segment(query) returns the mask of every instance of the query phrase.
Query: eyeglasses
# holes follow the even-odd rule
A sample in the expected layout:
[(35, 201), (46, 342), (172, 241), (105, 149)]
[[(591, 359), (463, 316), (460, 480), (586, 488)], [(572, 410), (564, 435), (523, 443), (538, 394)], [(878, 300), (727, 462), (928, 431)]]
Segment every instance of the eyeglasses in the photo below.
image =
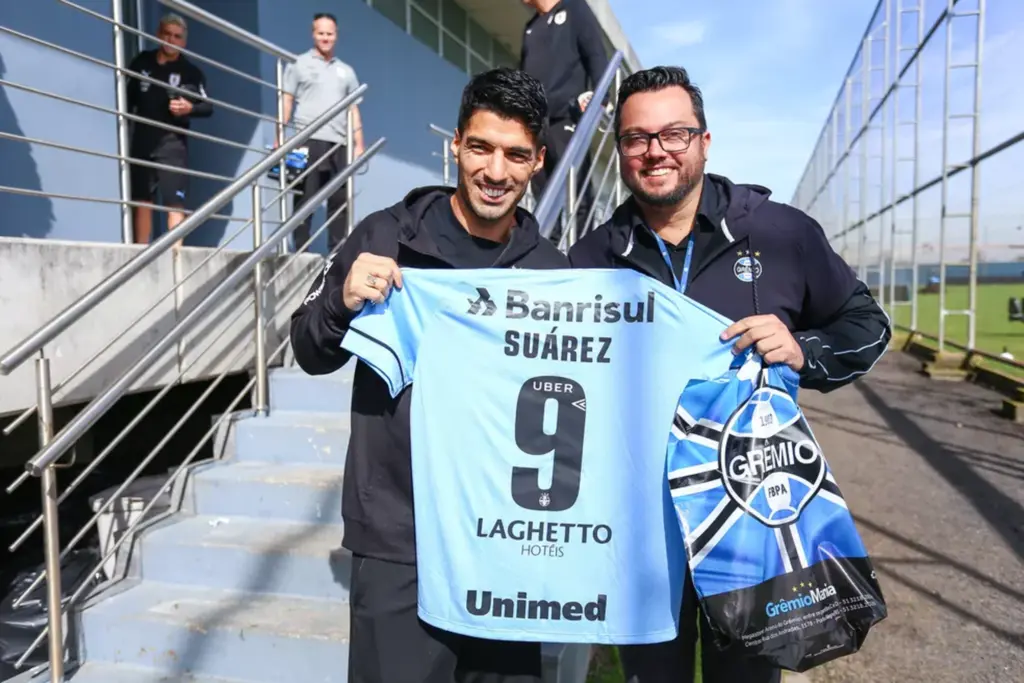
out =
[(693, 127), (667, 129), (655, 133), (637, 132), (617, 137), (617, 143), (619, 151), (623, 156), (630, 157), (642, 156), (648, 152), (652, 140), (657, 139), (663, 150), (668, 153), (678, 153), (687, 151), (693, 138), (704, 133), (704, 129)]

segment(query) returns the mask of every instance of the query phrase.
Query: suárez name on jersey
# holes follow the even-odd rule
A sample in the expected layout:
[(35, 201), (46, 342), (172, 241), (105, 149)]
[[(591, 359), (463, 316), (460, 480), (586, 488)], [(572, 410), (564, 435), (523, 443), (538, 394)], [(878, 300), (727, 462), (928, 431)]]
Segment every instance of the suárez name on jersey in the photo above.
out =
[[(511, 289), (507, 292), (505, 304), (505, 318), (510, 320), (525, 319), (543, 322), (603, 324), (654, 323), (655, 317), (655, 295), (649, 291), (645, 300), (621, 301), (605, 301), (603, 295), (598, 294), (591, 301), (551, 301), (543, 299), (532, 300), (527, 291)], [(504, 355), (565, 362), (598, 363), (611, 363), (610, 351), (613, 337), (607, 336), (576, 335), (558, 331), (557, 325), (546, 333), (530, 331), (508, 330), (505, 335)], [(470, 302), (471, 306), (468, 313), (474, 314), (483, 311), (483, 315), (494, 314), (496, 307), (486, 289), (478, 288), (479, 299)]]

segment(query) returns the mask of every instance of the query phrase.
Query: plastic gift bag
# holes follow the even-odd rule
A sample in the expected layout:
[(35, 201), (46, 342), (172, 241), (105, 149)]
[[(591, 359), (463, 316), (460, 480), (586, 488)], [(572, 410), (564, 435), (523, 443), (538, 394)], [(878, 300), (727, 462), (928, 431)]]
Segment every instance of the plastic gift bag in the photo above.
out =
[(874, 571), (840, 489), (797, 402), (798, 376), (786, 366), (764, 366), (759, 356), (749, 353), (738, 356), (727, 375), (711, 380), (691, 381), (680, 399), (668, 445), (668, 475), (672, 497), (686, 545), (693, 580), (710, 633), (719, 648), (764, 659), (783, 669), (803, 671), (859, 650), (870, 628), (888, 613)]

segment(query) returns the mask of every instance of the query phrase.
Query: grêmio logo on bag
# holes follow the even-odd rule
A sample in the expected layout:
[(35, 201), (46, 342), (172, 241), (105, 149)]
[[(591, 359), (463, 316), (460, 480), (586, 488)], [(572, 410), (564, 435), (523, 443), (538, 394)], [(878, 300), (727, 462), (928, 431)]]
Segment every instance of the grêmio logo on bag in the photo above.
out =
[(719, 467), (724, 488), (728, 494), (741, 508), (767, 526), (780, 527), (795, 522), (803, 510), (819, 491), (826, 476), (826, 470), (820, 447), (814, 438), (804, 416), (790, 395), (766, 385), (756, 390), (752, 397), (736, 410), (725, 425), (719, 447)]

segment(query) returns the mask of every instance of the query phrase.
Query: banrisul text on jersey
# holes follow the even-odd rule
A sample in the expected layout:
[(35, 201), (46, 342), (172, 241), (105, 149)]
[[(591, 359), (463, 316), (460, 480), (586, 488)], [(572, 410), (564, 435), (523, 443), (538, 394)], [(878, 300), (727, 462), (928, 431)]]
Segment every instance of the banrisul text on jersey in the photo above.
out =
[(785, 366), (763, 367), (760, 358), (749, 352), (738, 358), (729, 372), (713, 381), (692, 381), (680, 398), (668, 446), (669, 483), (686, 544), (693, 581), (708, 621), (708, 633), (721, 647), (765, 659), (784, 669), (802, 671), (859, 650), (870, 628), (887, 614), (875, 574), (844, 499), (806, 419), (796, 402), (798, 375)]
[(665, 441), (681, 388), (691, 379), (717, 377), (728, 369), (733, 353), (717, 337), (730, 322), (654, 280), (627, 270), (493, 270), (403, 270), (403, 286), (380, 305), (368, 305), (353, 323), (341, 344), (378, 372), (395, 396), (411, 385), (411, 432), (420, 618), (442, 629), (483, 638), (551, 642), (653, 643), (671, 640), (676, 634), (686, 557), (665, 482)]

